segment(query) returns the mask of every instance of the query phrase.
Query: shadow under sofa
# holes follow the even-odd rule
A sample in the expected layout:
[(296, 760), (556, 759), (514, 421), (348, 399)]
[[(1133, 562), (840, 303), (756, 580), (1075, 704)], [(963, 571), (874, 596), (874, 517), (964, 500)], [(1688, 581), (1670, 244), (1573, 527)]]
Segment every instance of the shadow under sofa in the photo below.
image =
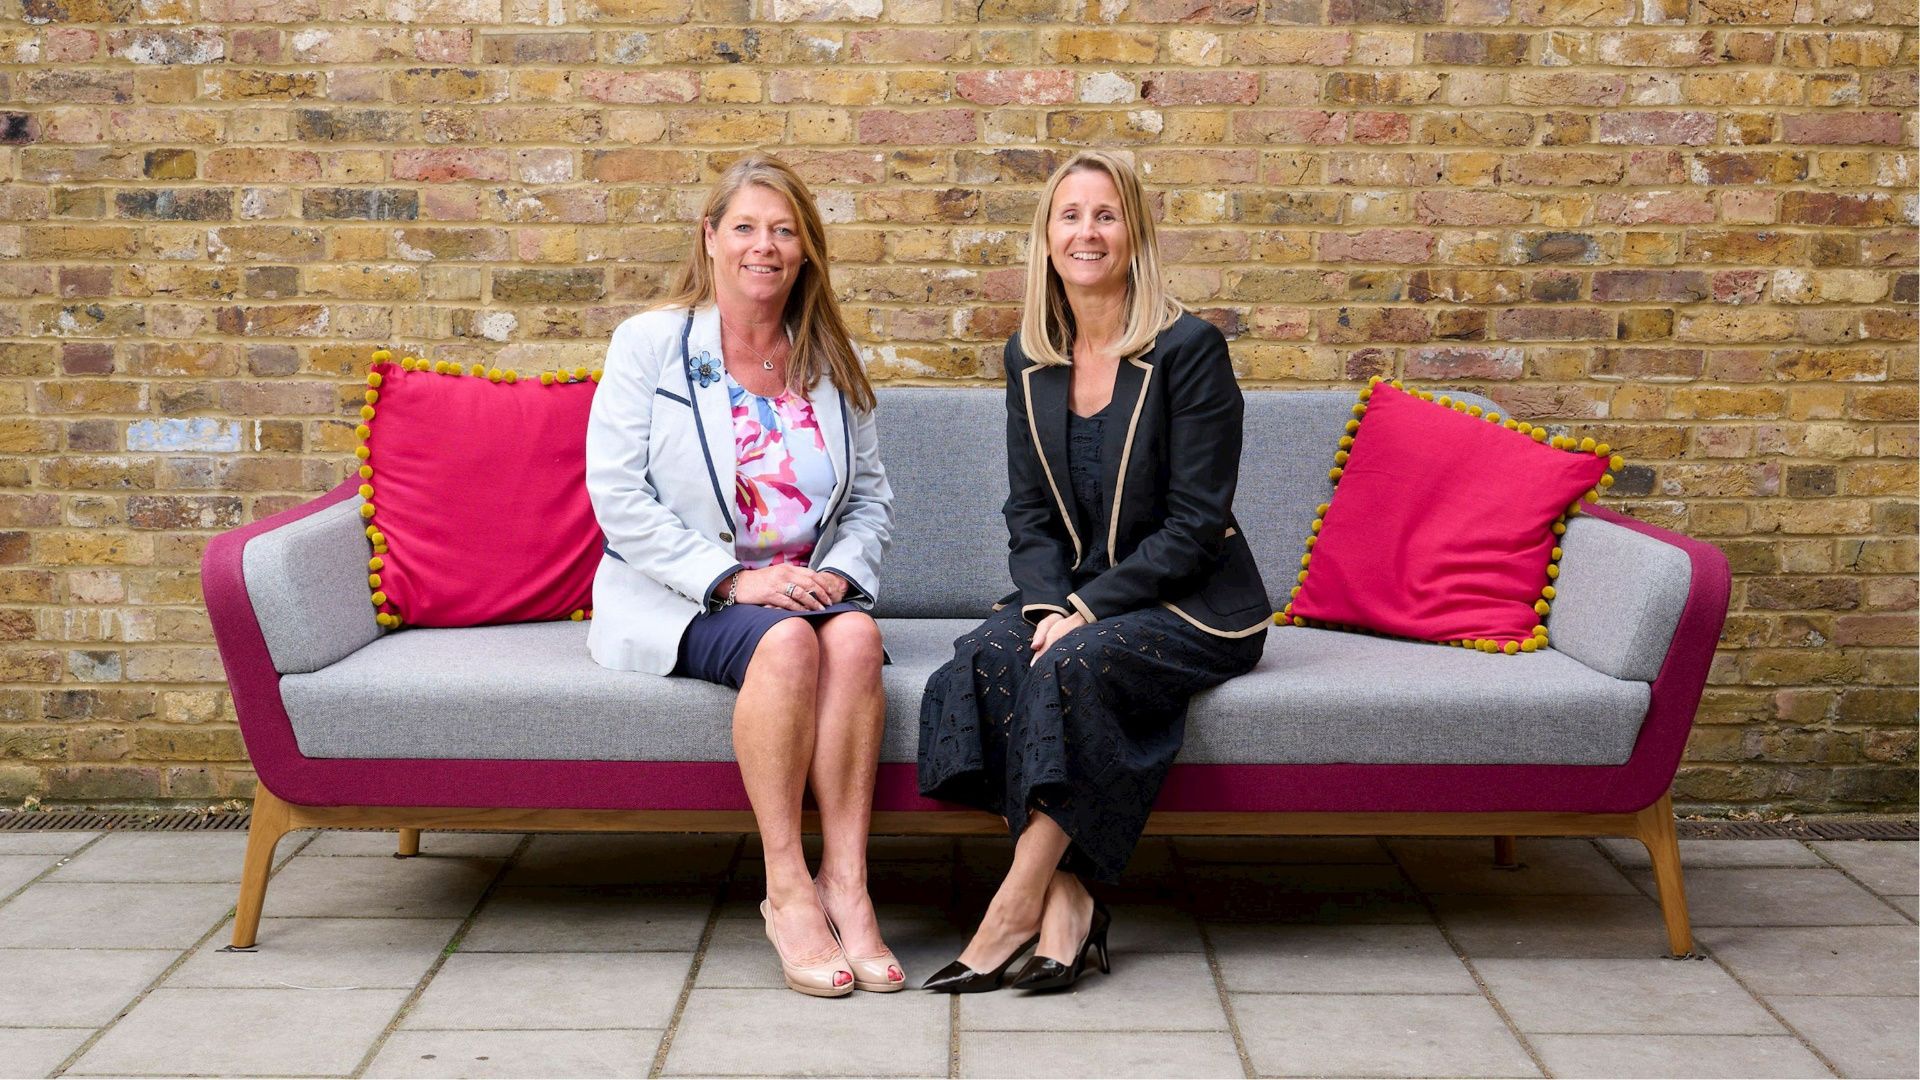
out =
[[(1669, 792), (1728, 607), (1729, 564), (1713, 546), (1594, 507), (1570, 521), (1549, 627), (1552, 647), (1512, 656), (1305, 627), (1274, 627), (1258, 669), (1193, 699), (1186, 740), (1147, 829), (1158, 834), (1492, 836), (1506, 857), (1514, 835), (1628, 836), (1649, 849), (1672, 953), (1692, 950)], [(233, 939), (238, 948), (255, 944), (274, 848), (287, 831), (314, 828), (396, 828), (402, 855), (417, 852), (419, 831), (753, 831), (752, 817), (729, 744), (733, 691), (707, 683), (600, 669), (586, 654), (584, 622), (388, 631), (376, 625), (366, 583), (367, 542), (354, 482), (211, 541), (203, 559), (203, 587), (246, 746), (259, 779)], [(997, 817), (920, 798), (914, 776), (921, 686), (958, 637), (1008, 591), (1001, 506), (1004, 478), (1004, 397), (994, 388), (881, 388), (881, 454), (895, 493), (895, 533), (875, 612), (893, 662), (883, 672), (889, 708), (873, 818), (875, 833), (992, 834), (1005, 829)], [(1327, 470), (1355, 396), (1348, 391), (1247, 391), (1245, 439), (1235, 513), (1278, 603), (1288, 595), (1316, 506), (1332, 495)]]

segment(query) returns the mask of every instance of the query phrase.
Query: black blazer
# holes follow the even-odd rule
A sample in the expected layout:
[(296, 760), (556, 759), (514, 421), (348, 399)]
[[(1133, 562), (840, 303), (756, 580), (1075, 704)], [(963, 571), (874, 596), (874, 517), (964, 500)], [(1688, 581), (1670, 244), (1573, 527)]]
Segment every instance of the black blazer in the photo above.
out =
[[(1231, 512), (1242, 443), (1243, 397), (1231, 369), (1226, 340), (1214, 326), (1188, 313), (1162, 333), (1150, 351), (1120, 363), (1102, 449), (1103, 519), (1084, 521), (1074, 510), (1066, 462), (1071, 368), (1036, 364), (1025, 356), (1017, 334), (1006, 345), (1009, 497), (1003, 509), (1009, 528), (1010, 568), (1022, 614), (1032, 623), (1050, 613), (1079, 613), (1089, 621), (1160, 604), (1208, 633), (1224, 637), (1249, 636), (1269, 626), (1272, 609), (1252, 553)], [(1094, 530), (1104, 531), (1111, 567), (1075, 590), (1073, 582)]]

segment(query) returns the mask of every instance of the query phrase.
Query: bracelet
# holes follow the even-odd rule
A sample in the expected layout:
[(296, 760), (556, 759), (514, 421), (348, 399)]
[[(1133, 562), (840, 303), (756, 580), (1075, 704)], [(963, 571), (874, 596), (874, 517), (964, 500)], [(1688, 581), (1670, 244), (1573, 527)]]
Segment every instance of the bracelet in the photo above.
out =
[(732, 606), (736, 603), (736, 594), (740, 572), (736, 572), (729, 579), (728, 587), (721, 608)]

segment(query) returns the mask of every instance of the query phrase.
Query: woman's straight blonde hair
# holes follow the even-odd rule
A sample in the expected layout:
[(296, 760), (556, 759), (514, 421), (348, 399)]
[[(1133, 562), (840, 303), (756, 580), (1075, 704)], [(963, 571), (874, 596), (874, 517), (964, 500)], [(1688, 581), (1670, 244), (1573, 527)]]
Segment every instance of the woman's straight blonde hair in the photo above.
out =
[(714, 301), (715, 291), (711, 262), (704, 240), (705, 226), (718, 227), (735, 196), (748, 185), (759, 185), (784, 197), (794, 215), (804, 258), (783, 312), (783, 322), (794, 340), (786, 374), (787, 389), (804, 396), (823, 374), (863, 413), (875, 408), (875, 395), (851, 340), (831, 286), (824, 224), (808, 187), (790, 167), (769, 155), (754, 153), (735, 161), (715, 182), (700, 213), (703, 227), (658, 307), (693, 309)]
[(1050, 176), (1036, 208), (1030, 237), (1028, 269), (1020, 334), (1022, 352), (1036, 364), (1068, 365), (1075, 338), (1075, 325), (1061, 277), (1052, 266), (1048, 242), (1048, 227), (1054, 196), (1064, 178), (1078, 171), (1105, 172), (1117, 189), (1132, 251), (1128, 268), (1127, 316), (1117, 350), (1123, 360), (1151, 349), (1160, 333), (1172, 325), (1186, 309), (1168, 293), (1161, 271), (1155, 229), (1137, 173), (1127, 160), (1106, 150), (1080, 150)]

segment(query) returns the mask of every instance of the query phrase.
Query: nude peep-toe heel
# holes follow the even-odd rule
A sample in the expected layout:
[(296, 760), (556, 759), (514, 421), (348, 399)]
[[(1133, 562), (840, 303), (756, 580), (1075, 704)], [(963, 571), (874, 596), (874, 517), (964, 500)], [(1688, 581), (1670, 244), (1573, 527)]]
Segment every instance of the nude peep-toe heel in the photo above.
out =
[(759, 909), (765, 921), (766, 934), (778, 957), (786, 984), (790, 989), (806, 995), (820, 997), (839, 997), (849, 995), (855, 988), (855, 978), (842, 950), (836, 949), (833, 957), (820, 964), (805, 966), (795, 965), (788, 960), (779, 942), (773, 923), (769, 901), (763, 900)]
[[(906, 982), (903, 968), (894, 953), (889, 949), (870, 957), (854, 957), (846, 952), (837, 927), (831, 915), (826, 914), (827, 923), (837, 942), (841, 942), (842, 952), (852, 970), (855, 987), (860, 990), (881, 993), (895, 992), (905, 988)], [(821, 910), (825, 913), (824, 899)]]

